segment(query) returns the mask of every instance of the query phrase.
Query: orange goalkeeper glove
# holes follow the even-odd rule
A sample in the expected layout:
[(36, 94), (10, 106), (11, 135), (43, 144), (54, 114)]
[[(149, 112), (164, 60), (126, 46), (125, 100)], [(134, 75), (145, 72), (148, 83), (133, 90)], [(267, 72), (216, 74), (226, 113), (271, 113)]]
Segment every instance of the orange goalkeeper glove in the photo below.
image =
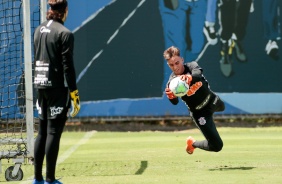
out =
[(186, 81), (186, 82), (190, 87), (190, 84), (192, 80), (192, 76), (188, 74), (186, 75), (181, 75), (180, 78), (181, 80)]
[(70, 114), (71, 117), (75, 117), (78, 113), (80, 109), (80, 102), (78, 90), (73, 90), (75, 91), (70, 92), (71, 102), (71, 106), (72, 108)]
[(165, 91), (166, 94), (168, 99), (172, 99), (177, 98), (172, 91), (168, 88), (166, 88)]

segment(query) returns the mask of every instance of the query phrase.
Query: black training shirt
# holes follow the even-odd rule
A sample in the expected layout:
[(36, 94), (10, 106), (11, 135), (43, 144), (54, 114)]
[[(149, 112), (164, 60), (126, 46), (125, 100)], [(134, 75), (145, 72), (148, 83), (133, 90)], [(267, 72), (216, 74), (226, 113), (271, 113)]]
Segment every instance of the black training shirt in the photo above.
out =
[[(181, 97), (181, 98), (189, 108), (192, 112), (199, 109), (196, 108), (202, 108), (200, 104), (208, 104), (204, 102), (206, 101), (208, 96), (211, 95), (209, 99), (211, 99), (214, 95), (209, 86), (208, 81), (207, 81), (202, 73), (203, 71), (201, 67), (196, 63), (198, 62), (191, 62), (189, 63), (184, 63), (184, 67), (185, 69), (182, 75), (186, 74), (190, 74), (192, 76), (192, 80), (189, 89), (188, 95), (185, 95)], [(177, 76), (173, 73), (172, 73), (167, 84), (167, 88), (168, 87), (171, 80)], [(178, 102), (178, 98), (175, 98), (170, 100), (172, 104), (176, 105), (179, 101)]]
[(76, 77), (73, 60), (74, 36), (72, 32), (67, 29), (62, 23), (54, 20), (48, 20), (43, 23), (36, 28), (34, 35), (34, 82), (35, 88), (42, 89), (53, 88), (68, 87), (72, 91), (77, 89), (76, 81)]

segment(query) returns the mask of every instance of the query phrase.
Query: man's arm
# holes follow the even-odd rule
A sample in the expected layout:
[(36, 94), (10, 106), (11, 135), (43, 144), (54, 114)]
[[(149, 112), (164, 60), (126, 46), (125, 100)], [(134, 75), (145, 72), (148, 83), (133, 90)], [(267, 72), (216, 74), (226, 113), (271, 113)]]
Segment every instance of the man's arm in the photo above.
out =
[(71, 91), (77, 90), (76, 80), (76, 76), (73, 59), (74, 38), (74, 35), (70, 32), (66, 32), (62, 37), (62, 61), (65, 77), (68, 87), (70, 90)]
[(203, 70), (198, 64), (197, 62), (191, 62), (187, 64), (188, 68), (190, 69), (192, 78), (192, 82), (195, 82), (200, 81), (202, 76)]
[(67, 32), (67, 33), (63, 35), (62, 39), (62, 60), (65, 78), (68, 85), (69, 91), (70, 89), (71, 106), (72, 108), (71, 109), (70, 116), (73, 117), (77, 115), (80, 110), (80, 99), (79, 94), (76, 83), (76, 75), (73, 60), (73, 54), (74, 40), (74, 36), (71, 32)]

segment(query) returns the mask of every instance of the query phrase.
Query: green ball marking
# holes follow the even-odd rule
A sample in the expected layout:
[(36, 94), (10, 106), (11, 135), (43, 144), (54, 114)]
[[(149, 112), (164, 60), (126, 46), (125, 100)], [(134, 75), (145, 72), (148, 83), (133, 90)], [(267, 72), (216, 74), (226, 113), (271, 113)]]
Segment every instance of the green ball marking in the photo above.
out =
[(182, 83), (180, 83), (177, 87), (176, 91), (179, 93), (185, 93), (187, 91), (187, 87)]

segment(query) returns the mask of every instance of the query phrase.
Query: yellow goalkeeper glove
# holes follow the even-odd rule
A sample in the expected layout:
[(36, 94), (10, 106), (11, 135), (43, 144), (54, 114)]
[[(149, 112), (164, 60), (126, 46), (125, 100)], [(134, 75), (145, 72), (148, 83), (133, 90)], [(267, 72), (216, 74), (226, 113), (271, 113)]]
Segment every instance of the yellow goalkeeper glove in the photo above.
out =
[(75, 91), (70, 92), (71, 102), (72, 110), (71, 108), (70, 116), (73, 117), (77, 115), (80, 109), (80, 102), (78, 90), (73, 90)]

